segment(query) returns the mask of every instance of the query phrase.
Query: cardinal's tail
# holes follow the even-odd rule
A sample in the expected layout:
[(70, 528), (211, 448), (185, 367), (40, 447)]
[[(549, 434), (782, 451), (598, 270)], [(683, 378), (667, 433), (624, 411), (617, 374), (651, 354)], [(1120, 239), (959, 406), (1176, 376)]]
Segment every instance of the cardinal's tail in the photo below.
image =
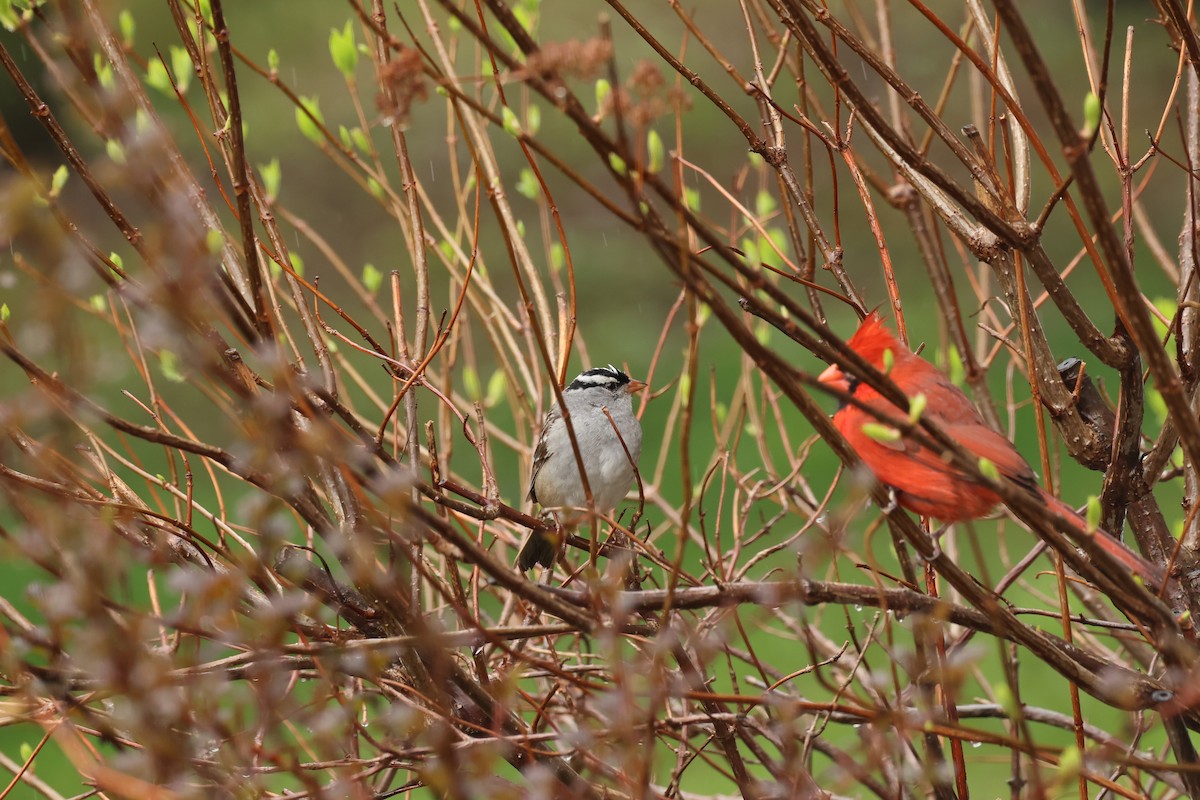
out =
[(1074, 522), (1080, 531), (1091, 533), (1093, 541), (1121, 564), (1143, 580), (1152, 591), (1156, 591), (1165, 582), (1165, 574), (1162, 569), (1131, 550), (1123, 543), (1102, 529), (1097, 529), (1094, 533), (1088, 532), (1085, 522), (1073, 508), (1039, 487), (1039, 495), (1051, 510), (1068, 520)]

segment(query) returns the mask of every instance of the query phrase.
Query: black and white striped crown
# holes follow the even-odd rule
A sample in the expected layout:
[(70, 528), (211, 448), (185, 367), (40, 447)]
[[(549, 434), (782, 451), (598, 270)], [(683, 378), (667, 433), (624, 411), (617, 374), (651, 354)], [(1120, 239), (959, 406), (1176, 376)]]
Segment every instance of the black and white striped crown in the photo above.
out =
[(604, 367), (590, 368), (579, 375), (567, 386), (567, 391), (573, 391), (592, 388), (605, 388), (611, 391), (623, 386), (628, 385), (631, 381), (630, 377), (612, 364)]

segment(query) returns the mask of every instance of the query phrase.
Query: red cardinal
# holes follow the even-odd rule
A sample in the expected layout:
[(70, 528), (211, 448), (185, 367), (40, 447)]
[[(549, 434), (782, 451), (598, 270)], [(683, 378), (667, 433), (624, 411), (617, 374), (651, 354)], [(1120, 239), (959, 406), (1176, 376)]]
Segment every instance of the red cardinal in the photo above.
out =
[[(1041, 488), (1032, 469), (1006, 437), (989, 427), (963, 392), (940, 370), (906, 349), (884, 325), (878, 312), (872, 312), (846, 344), (866, 361), (889, 376), (909, 399), (924, 395), (926, 402), (922, 417), (931, 421), (969, 452), (992, 463), (1000, 475), (1034, 492), (1054, 512), (1085, 527), (1074, 510)], [(996, 493), (945, 459), (938, 452), (904, 437), (866, 410), (846, 403), (834, 414), (833, 423), (876, 477), (894, 490), (899, 506), (946, 523), (981, 518), (1002, 501)], [(908, 411), (899, 408), (868, 386), (833, 364), (818, 377), (822, 383), (847, 393), (863, 404), (893, 418), (907, 419)], [(1094, 537), (1094, 541), (1153, 587), (1163, 579), (1160, 570), (1105, 533)], [(886, 369), (885, 359), (890, 360), (890, 370)]]

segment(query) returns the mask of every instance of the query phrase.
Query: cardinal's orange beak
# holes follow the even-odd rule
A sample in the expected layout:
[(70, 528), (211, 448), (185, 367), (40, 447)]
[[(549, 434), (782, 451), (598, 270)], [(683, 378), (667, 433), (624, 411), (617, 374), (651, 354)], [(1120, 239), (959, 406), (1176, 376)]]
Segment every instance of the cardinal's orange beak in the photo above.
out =
[(841, 368), (838, 365), (834, 364), (826, 368), (818, 377), (818, 381), (823, 384), (837, 390), (848, 393), (850, 388), (849, 382)]
[(636, 393), (647, 387), (647, 383), (636, 380), (630, 380), (626, 387), (627, 393), (632, 394)]

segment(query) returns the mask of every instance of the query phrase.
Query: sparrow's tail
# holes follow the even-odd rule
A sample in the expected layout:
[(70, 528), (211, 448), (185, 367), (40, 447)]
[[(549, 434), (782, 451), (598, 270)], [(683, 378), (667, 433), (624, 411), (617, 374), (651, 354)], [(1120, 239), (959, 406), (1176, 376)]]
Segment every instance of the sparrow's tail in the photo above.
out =
[(531, 530), (518, 554), (516, 562), (518, 568), (523, 574), (538, 565), (548, 569), (552, 567), (557, 559), (562, 542), (562, 536), (560, 532), (553, 529), (547, 530)]

